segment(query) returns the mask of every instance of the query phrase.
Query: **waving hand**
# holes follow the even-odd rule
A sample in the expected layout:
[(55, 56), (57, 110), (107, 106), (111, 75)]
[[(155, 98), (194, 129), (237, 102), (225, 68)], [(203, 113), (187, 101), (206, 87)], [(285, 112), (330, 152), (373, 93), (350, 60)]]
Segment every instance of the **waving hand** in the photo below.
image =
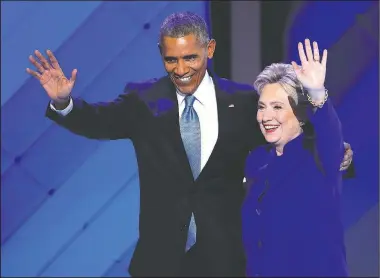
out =
[(67, 101), (75, 83), (77, 71), (75, 68), (72, 72), (71, 78), (67, 79), (62, 70), (58, 62), (53, 53), (49, 50), (46, 52), (49, 58), (50, 62), (37, 50), (35, 52), (37, 59), (30, 55), (29, 58), (30, 62), (34, 65), (37, 71), (32, 70), (27, 67), (26, 71), (37, 79), (38, 79), (48, 95), (53, 101), (58, 103)]
[(300, 81), (305, 88), (311, 91), (322, 89), (324, 89), (324, 85), (326, 73), (327, 53), (326, 48), (323, 52), (322, 60), (321, 61), (317, 42), (313, 42), (313, 49), (312, 49), (309, 38), (305, 40), (306, 56), (303, 45), (301, 42), (298, 45), (299, 56), (301, 62), (301, 66), (297, 65), (293, 60), (292, 64), (294, 69), (297, 75), (298, 80)]

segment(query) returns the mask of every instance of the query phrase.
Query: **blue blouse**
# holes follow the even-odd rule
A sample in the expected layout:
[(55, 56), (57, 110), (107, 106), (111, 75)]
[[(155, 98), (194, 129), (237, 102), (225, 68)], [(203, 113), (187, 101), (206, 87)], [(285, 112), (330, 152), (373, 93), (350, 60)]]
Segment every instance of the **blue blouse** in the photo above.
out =
[(315, 138), (313, 142), (314, 148), (305, 148), (304, 144), (306, 140), (304, 133), (286, 144), (282, 156), (277, 156), (274, 148), (263, 146), (256, 149), (247, 158), (245, 172), (249, 187), (242, 208), (243, 240), (247, 261), (246, 276), (286, 276), (290, 277), (301, 276), (348, 276), (344, 242), (344, 231), (341, 218), (340, 205), (342, 174), (339, 170), (340, 164), (344, 155), (344, 147), (340, 121), (329, 99), (325, 104), (314, 113), (310, 113), (309, 119), (314, 128)]

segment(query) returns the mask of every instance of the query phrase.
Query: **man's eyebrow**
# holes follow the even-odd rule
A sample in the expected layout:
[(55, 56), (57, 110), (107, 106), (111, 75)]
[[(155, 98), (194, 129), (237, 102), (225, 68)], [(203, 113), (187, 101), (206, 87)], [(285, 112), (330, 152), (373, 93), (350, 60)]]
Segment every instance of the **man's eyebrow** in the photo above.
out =
[(188, 54), (190, 55), (186, 55), (182, 57), (185, 58), (185, 59), (198, 57), (198, 55), (196, 54)]
[[(195, 58), (199, 56), (198, 54), (190, 54), (180, 57), (179, 58), (189, 59), (190, 58)], [(179, 57), (170, 56), (166, 56), (163, 58), (168, 59), (179, 59), (177, 58)]]

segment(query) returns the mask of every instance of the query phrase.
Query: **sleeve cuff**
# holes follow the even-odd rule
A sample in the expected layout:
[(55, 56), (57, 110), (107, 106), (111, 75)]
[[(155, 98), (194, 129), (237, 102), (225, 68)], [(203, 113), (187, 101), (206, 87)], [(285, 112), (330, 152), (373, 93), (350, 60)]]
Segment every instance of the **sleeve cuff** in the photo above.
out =
[(71, 97), (70, 100), (69, 104), (65, 109), (61, 110), (57, 110), (54, 106), (52, 102), (50, 102), (50, 108), (58, 114), (62, 116), (66, 116), (67, 115), (72, 111), (73, 107), (73, 101)]

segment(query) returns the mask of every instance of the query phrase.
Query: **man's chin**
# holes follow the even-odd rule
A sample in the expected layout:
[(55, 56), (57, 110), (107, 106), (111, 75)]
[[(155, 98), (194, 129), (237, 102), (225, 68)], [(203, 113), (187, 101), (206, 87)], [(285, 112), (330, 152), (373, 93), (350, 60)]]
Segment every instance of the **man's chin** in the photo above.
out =
[(190, 95), (194, 93), (194, 91), (193, 90), (187, 91), (179, 90), (179, 92), (183, 94)]
[(176, 89), (177, 87), (178, 91), (184, 94), (192, 94), (196, 91), (197, 87), (198, 86), (177, 86), (176, 84)]

